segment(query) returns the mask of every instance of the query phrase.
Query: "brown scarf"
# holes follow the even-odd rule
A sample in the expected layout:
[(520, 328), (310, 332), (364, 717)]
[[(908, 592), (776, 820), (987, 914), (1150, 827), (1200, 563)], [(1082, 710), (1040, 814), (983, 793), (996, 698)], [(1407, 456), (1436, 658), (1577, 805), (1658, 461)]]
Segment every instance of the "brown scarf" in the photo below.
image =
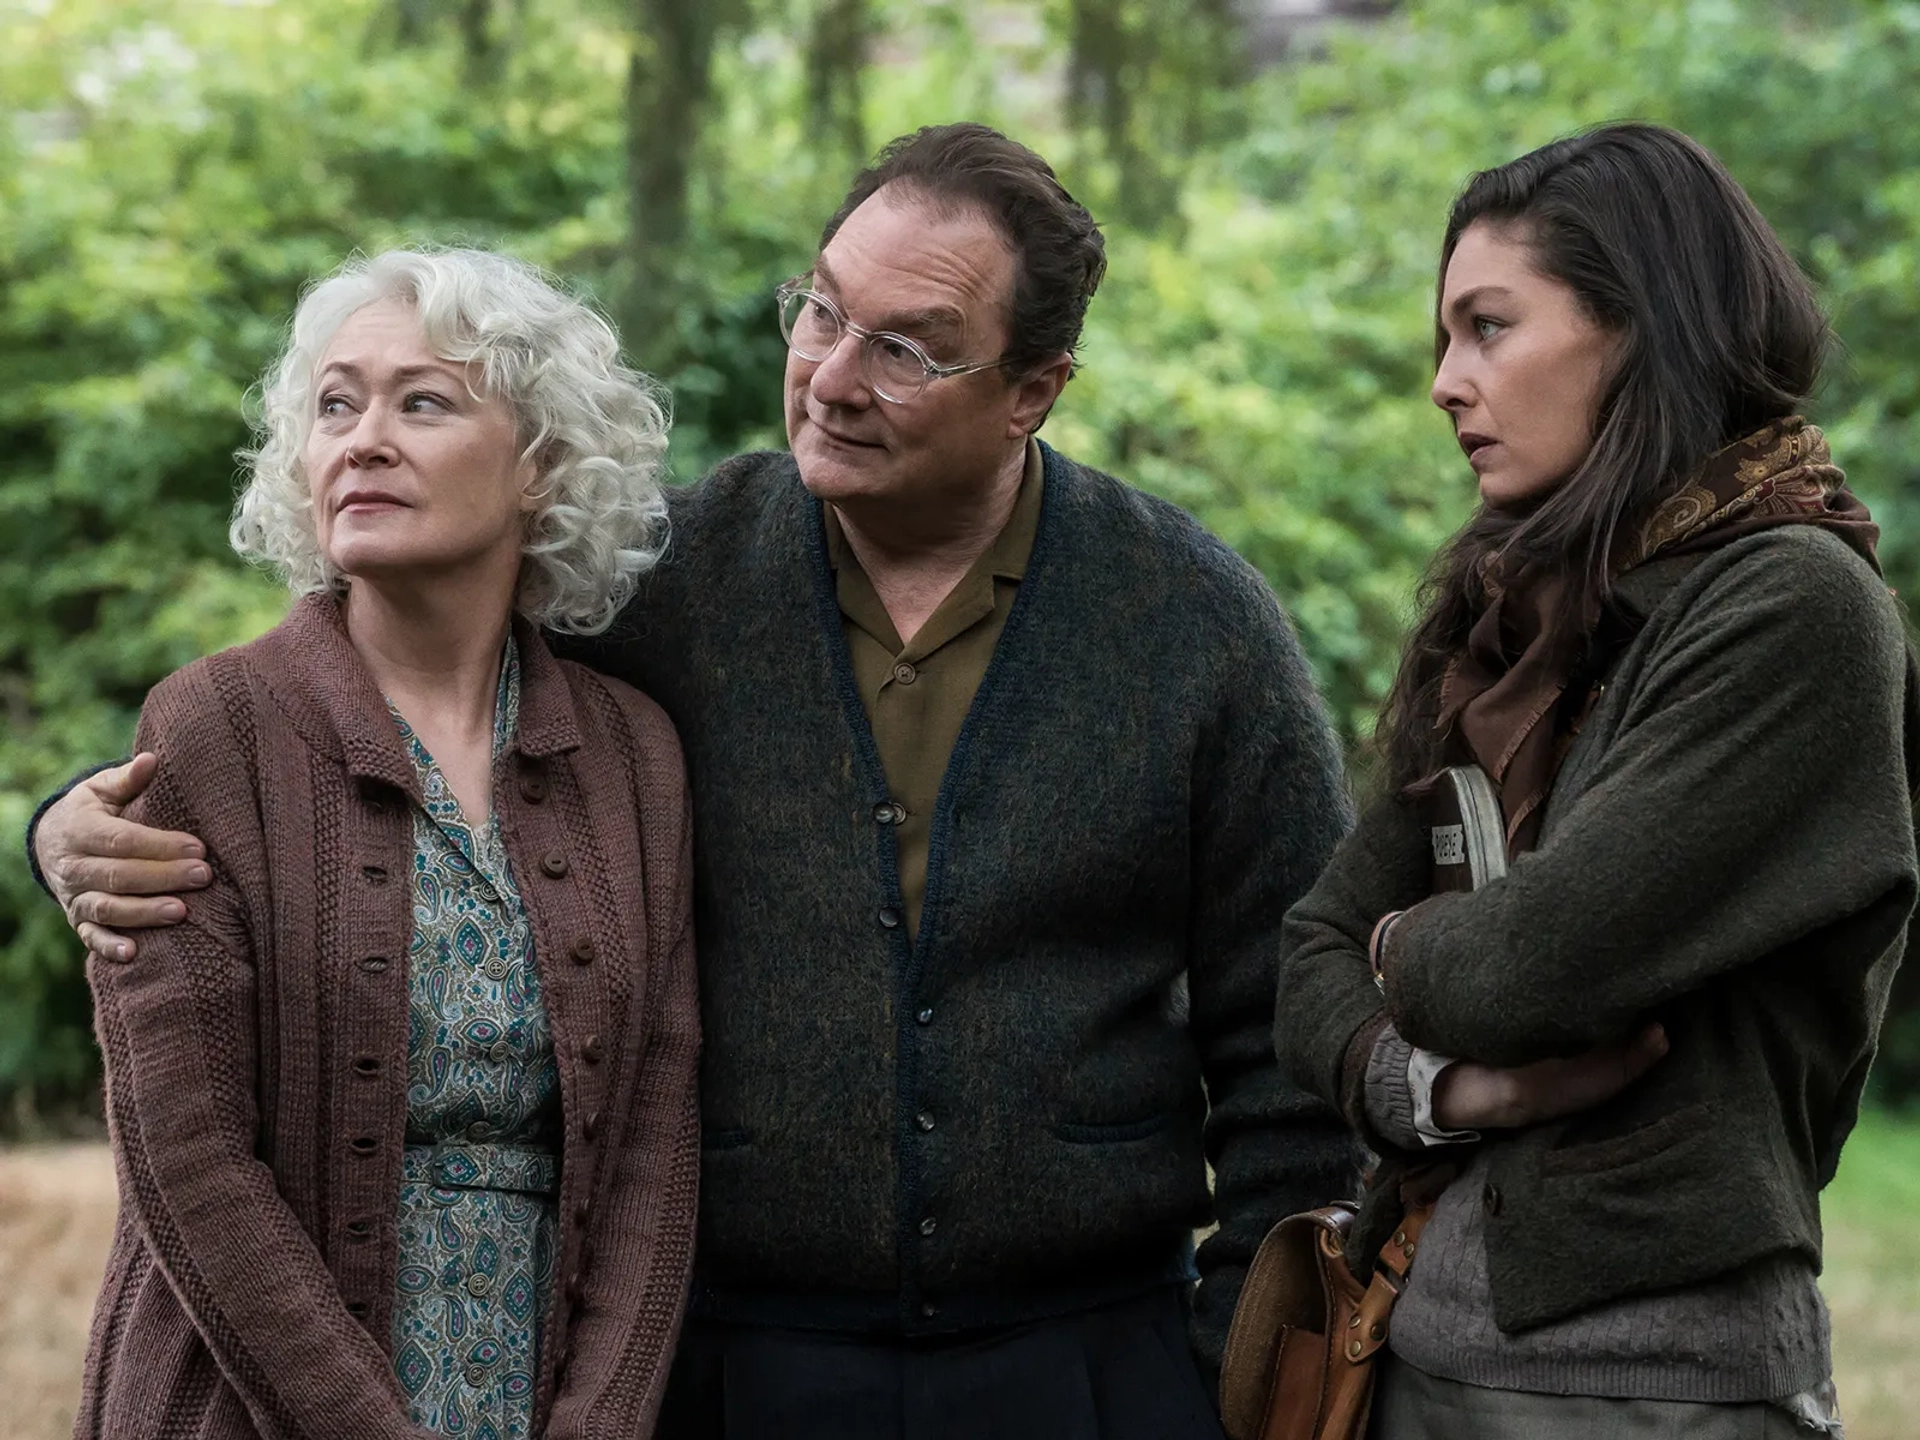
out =
[[(1600, 620), (1594, 615), (1578, 634), (1556, 633), (1554, 622), (1566, 583), (1561, 578), (1523, 575), (1507, 584), (1486, 580), (1488, 602), (1443, 678), (1438, 727), (1491, 777), (1502, 801), (1510, 856), (1533, 848), (1538, 839), (1543, 807), (1565, 751), (1591, 697), (1583, 694), (1578, 715), (1561, 703)], [(1847, 488), (1818, 428), (1794, 416), (1769, 425), (1718, 452), (1683, 490), (1665, 502), (1623, 551), (1616, 574), (1654, 558), (1705, 552), (1761, 529), (1783, 524), (1812, 524), (1831, 530), (1879, 570), (1875, 549), (1879, 531), (1862, 502)]]

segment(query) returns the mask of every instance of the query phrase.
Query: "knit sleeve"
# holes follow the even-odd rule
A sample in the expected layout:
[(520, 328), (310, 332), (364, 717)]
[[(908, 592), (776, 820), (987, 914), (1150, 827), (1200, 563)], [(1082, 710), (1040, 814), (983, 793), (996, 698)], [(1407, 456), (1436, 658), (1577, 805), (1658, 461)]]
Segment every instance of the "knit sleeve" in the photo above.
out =
[(600, 679), (625, 712), (631, 749), (626, 758), (641, 826), (647, 891), (669, 901), (649, 916), (646, 1045), (630, 1095), (614, 1173), (596, 1223), (589, 1289), (603, 1303), (589, 1303), (572, 1331), (567, 1371), (554, 1403), (548, 1440), (616, 1440), (652, 1433), (674, 1351), (691, 1271), (700, 1159), (697, 1096), (699, 1017), (693, 926), (691, 812), (682, 753), (671, 726), (656, 706), (624, 686)]
[(1215, 708), (1196, 755), (1192, 828), (1193, 893), (1189, 951), (1190, 1032), (1199, 1054), (1210, 1106), (1204, 1137), (1214, 1176), (1215, 1229), (1196, 1256), (1201, 1278), (1192, 1313), (1194, 1348), (1208, 1372), (1217, 1372), (1229, 1323), (1247, 1267), (1269, 1228), (1284, 1216), (1357, 1193), (1357, 1147), (1334, 1107), (1290, 1082), (1277, 1065), (1272, 1038), (1281, 919), (1312, 882), (1350, 820), (1337, 746), (1296, 637), (1271, 594), (1263, 587), (1222, 612), (1217, 621), (1225, 641)]
[(1411, 1043), (1504, 1067), (1575, 1053), (1629, 1033), (1657, 1007), (1744, 966), (1790, 953), (1822, 969), (1824, 993), (1857, 994), (1900, 942), (1917, 892), (1914, 832), (1902, 738), (1908, 661), (1896, 608), (1866, 566), (1823, 536), (1802, 535), (1728, 554), (1658, 633), (1651, 630), (1637, 668), (1623, 661), (1618, 725), (1540, 848), (1482, 890), (1434, 897), (1406, 912), (1383, 949), (1387, 1009)]
[(1338, 1108), (1377, 1151), (1393, 1143), (1368, 1120), (1365, 1085), (1368, 1068), (1388, 1019), (1368, 959), (1369, 940), (1380, 918), (1423, 899), (1430, 887), (1430, 868), (1424, 832), (1415, 809), (1384, 798), (1368, 806), (1311, 888), (1288, 912), (1281, 935), (1277, 1003), (1273, 1017), (1273, 1041), (1282, 1071), (1298, 1085)]
[(184, 1310), (262, 1436), (280, 1440), (335, 1440), (339, 1437), (416, 1437), (382, 1350), (347, 1311), (316, 1246), (278, 1193), (272, 1172), (258, 1158), (256, 990), (251, 916), (265, 872), (253, 777), (203, 664), (158, 686), (142, 713), (139, 744), (160, 754), (160, 774), (134, 810), (142, 822), (198, 833), (207, 843), (214, 883), (189, 899), (185, 922), (144, 934), (133, 962), (89, 961), (99, 1039), (105, 1057), (107, 1109), (122, 1201)]

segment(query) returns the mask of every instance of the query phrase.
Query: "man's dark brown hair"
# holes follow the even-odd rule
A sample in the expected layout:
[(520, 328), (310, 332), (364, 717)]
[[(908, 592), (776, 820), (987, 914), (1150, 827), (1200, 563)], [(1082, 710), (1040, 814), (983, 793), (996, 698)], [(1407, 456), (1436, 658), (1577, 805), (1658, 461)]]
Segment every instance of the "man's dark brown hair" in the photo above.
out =
[(897, 184), (941, 211), (972, 209), (984, 215), (998, 230), (1016, 256), (1007, 348), (1002, 358), (1010, 378), (1021, 378), (1063, 353), (1074, 355), (1089, 303), (1105, 271), (1104, 240), (1093, 218), (1064, 188), (1041, 156), (986, 125), (971, 122), (924, 128), (891, 141), (856, 178), (840, 208), (825, 225), (820, 243), (823, 250), (852, 212), (886, 185)]

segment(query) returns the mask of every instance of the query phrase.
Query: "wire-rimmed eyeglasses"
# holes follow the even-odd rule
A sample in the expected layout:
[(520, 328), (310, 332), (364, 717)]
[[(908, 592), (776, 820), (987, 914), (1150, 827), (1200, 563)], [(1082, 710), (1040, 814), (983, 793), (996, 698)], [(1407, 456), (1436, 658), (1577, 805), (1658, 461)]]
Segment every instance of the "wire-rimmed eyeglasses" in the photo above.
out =
[(808, 361), (825, 361), (847, 333), (861, 341), (862, 374), (869, 387), (881, 398), (901, 405), (918, 397), (930, 381), (995, 368), (1004, 363), (1004, 359), (940, 366), (913, 339), (891, 332), (868, 330), (850, 321), (835, 301), (800, 279), (783, 283), (776, 291), (782, 335), (793, 352)]

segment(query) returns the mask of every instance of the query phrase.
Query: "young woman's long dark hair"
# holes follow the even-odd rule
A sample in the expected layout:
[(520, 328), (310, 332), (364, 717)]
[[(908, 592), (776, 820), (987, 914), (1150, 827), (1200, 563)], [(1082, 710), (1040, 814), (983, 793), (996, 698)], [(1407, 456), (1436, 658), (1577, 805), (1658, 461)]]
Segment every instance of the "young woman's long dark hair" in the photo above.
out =
[[(1540, 502), (1523, 510), (1480, 509), (1437, 557), (1420, 591), (1421, 617), (1411, 635), (1379, 727), (1389, 788), (1398, 794), (1440, 768), (1442, 740), (1434, 725), (1442, 674), (1485, 604), (1482, 577), (1491, 565), (1499, 577), (1552, 574), (1567, 582), (1554, 630), (1575, 638), (1589, 631), (1608, 605), (1615, 538), (1633, 534), (1716, 450), (1798, 409), (1817, 379), (1829, 331), (1806, 279), (1738, 184), (1708, 151), (1684, 135), (1658, 126), (1630, 123), (1603, 126), (1553, 143), (1471, 179), (1451, 209), (1440, 261), (1440, 290), (1460, 236), (1477, 221), (1513, 226), (1542, 274), (1568, 285), (1591, 317), (1619, 338), (1614, 369), (1599, 408), (1592, 447), (1578, 469)], [(1448, 346), (1445, 328), (1436, 322), (1436, 365)]]

